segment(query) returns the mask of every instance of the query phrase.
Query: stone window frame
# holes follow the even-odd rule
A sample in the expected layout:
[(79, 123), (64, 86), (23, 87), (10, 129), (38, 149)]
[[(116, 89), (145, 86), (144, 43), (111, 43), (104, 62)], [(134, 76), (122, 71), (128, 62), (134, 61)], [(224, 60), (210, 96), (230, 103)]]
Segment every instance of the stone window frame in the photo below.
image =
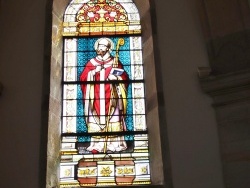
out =
[[(153, 1), (147, 0), (134, 0), (134, 2), (139, 11), (141, 19), (142, 33), (142, 39), (143, 51), (142, 49), (145, 78), (146, 113), (149, 136), (149, 149), (150, 157), (151, 179), (152, 184), (144, 187), (165, 187), (172, 188), (171, 173), (169, 147), (166, 141), (167, 132), (166, 121), (164, 114), (165, 108), (163, 93), (160, 63), (155, 63), (160, 61), (157, 48), (157, 41), (156, 22), (150, 22), (155, 15), (155, 10)], [(63, 16), (66, 8), (71, 0), (55, 0), (48, 4), (48, 11), (51, 11), (49, 15), (52, 21), (47, 23), (47, 25), (52, 24), (52, 30), (47, 31), (46, 33), (51, 32), (51, 44), (45, 52), (50, 60), (50, 79), (46, 82), (50, 82), (49, 97), (48, 125), (47, 136), (47, 152), (46, 183), (46, 187), (49, 188), (59, 187), (59, 166), (60, 162), (61, 126), (62, 85), (63, 44), (62, 29)], [(164, 138), (164, 142), (160, 141)], [(155, 147), (157, 145), (160, 147)]]

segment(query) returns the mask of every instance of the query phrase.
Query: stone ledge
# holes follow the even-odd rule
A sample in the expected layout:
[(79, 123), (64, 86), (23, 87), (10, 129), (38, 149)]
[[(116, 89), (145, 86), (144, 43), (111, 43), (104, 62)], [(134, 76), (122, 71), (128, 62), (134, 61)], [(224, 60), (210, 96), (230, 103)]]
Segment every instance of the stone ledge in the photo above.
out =
[(248, 101), (250, 102), (250, 70), (246, 70), (242, 71), (238, 71), (233, 73), (224, 74), (216, 76), (212, 75), (200, 79), (201, 87), (203, 91), (213, 97), (215, 106), (219, 106), (237, 102)]

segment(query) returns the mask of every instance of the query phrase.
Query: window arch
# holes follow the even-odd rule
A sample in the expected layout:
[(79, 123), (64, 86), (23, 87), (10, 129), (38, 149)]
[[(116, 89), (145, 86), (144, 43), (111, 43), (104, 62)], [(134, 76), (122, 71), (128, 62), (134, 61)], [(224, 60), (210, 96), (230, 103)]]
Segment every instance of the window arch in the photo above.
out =
[[(161, 153), (159, 137), (159, 125), (156, 97), (156, 89), (151, 88), (147, 90), (146, 100), (148, 105), (147, 110), (144, 105), (144, 78), (154, 84), (155, 78), (146, 73), (154, 74), (146, 71), (144, 75), (142, 65), (144, 60), (147, 64), (146, 69), (151, 65), (153, 69), (152, 58), (152, 48), (146, 51), (148, 57), (142, 56), (142, 46), (149, 46), (152, 41), (152, 37), (144, 39), (144, 45), (141, 41), (141, 30), (139, 13), (134, 3), (130, 0), (105, 1), (103, 0), (74, 0), (69, 3), (65, 12), (62, 27), (56, 31), (64, 34), (64, 41), (63, 45), (58, 42), (59, 34), (52, 37), (55, 46), (62, 46), (64, 50), (64, 61), (60, 63), (60, 56), (57, 56), (58, 60), (58, 64), (63, 67), (62, 75), (63, 83), (63, 95), (62, 99), (58, 98), (63, 103), (62, 116), (62, 128), (60, 132), (62, 132), (61, 157), (51, 151), (56, 156), (61, 167), (60, 172), (60, 183), (61, 187), (71, 186), (104, 185), (145, 184), (162, 184), (163, 180), (163, 176), (161, 171), (162, 167)], [(90, 112), (93, 117), (93, 112), (99, 114), (98, 121), (101, 121), (101, 117), (111, 116), (105, 112), (105, 110), (98, 112), (84, 109), (90, 98), (83, 98), (87, 96), (86, 91), (90, 89), (90, 84), (97, 85), (105, 84), (120, 85), (128, 85), (126, 97), (122, 96), (123, 108), (127, 108), (123, 115), (113, 115), (120, 117), (126, 126), (126, 131), (120, 129), (116, 132), (104, 131), (104, 139), (100, 140), (102, 146), (101, 149), (88, 150), (94, 137), (102, 137), (98, 131), (89, 131), (90, 127), (87, 122)], [(113, 62), (120, 62), (117, 71), (114, 66), (111, 71), (116, 71), (120, 74), (127, 74), (127, 79), (123, 79), (121, 75), (116, 76), (116, 80), (112, 80), (107, 83), (103, 80), (94, 80), (90, 78), (87, 80), (80, 79), (86, 67), (88, 61), (94, 61), (96, 54), (95, 50), (103, 37), (108, 38), (109, 46), (114, 49), (110, 54), (114, 57)], [(118, 136), (123, 138), (127, 148), (123, 150), (109, 150), (106, 143), (110, 136)], [(150, 159), (151, 165), (149, 169), (149, 162), (147, 141), (148, 141), (147, 131), (151, 127), (155, 129), (150, 132), (150, 137), (155, 138), (151, 141), (151, 145), (159, 144), (159, 148), (154, 148), (155, 152), (151, 154)], [(117, 5), (121, 6), (119, 10), (114, 8), (111, 12), (105, 15), (104, 5), (109, 5), (105, 8), (111, 9)], [(47, 174), (47, 182), (52, 184), (58, 180), (58, 176), (55, 170), (54, 175), (56, 178), (49, 179)], [(145, 111), (150, 118), (147, 127), (145, 121)], [(104, 172), (108, 173), (109, 177), (98, 177)], [(50, 105), (52, 109), (54, 99), (51, 96)], [(97, 101), (101, 104), (102, 98), (100, 95)], [(56, 50), (52, 48), (52, 56), (56, 57), (54, 53)], [(51, 161), (48, 157), (48, 166)], [(151, 170), (151, 174), (152, 178), (148, 177)], [(52, 119), (50, 116), (50, 124), (52, 124)], [(91, 77), (88, 72), (86, 77)], [(115, 100), (117, 106), (119, 100)], [(90, 65), (100, 62), (96, 61)], [(117, 95), (114, 99), (120, 98)], [(56, 163), (52, 168), (56, 168)], [(119, 61), (115, 60), (117, 56)], [(125, 71), (121, 73), (118, 71)]]

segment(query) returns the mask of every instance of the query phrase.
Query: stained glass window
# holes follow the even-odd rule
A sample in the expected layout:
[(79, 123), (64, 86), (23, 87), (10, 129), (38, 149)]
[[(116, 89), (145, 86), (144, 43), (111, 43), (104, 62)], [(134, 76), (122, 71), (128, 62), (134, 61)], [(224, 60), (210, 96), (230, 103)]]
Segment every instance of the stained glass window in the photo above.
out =
[(148, 135), (146, 123), (145, 110), (144, 82), (140, 21), (138, 11), (132, 0), (73, 0), (68, 6), (65, 13), (63, 26), (64, 46), (63, 87), (62, 132), (61, 157), (60, 170), (60, 187), (97, 186), (130, 185), (150, 184), (150, 172), (148, 146)]

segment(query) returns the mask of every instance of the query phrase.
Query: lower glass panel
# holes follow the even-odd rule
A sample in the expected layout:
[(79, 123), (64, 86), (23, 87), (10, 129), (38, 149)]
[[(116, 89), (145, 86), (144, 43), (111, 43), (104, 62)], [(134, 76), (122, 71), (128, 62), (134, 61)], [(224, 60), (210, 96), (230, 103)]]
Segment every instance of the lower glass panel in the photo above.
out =
[[(148, 147), (148, 139), (147, 134), (139, 134), (135, 135), (128, 135), (135, 139), (132, 141), (128, 141), (124, 139), (125, 136), (116, 135), (106, 136), (79, 137), (73, 136), (64, 136), (62, 139), (61, 162), (60, 171), (60, 187), (101, 186), (123, 185), (127, 185), (150, 184), (150, 175)], [(99, 146), (100, 150), (92, 148)], [(119, 148), (120, 145), (126, 148)], [(117, 138), (121, 139), (118, 142)], [(105, 148), (106, 152), (102, 149)]]

